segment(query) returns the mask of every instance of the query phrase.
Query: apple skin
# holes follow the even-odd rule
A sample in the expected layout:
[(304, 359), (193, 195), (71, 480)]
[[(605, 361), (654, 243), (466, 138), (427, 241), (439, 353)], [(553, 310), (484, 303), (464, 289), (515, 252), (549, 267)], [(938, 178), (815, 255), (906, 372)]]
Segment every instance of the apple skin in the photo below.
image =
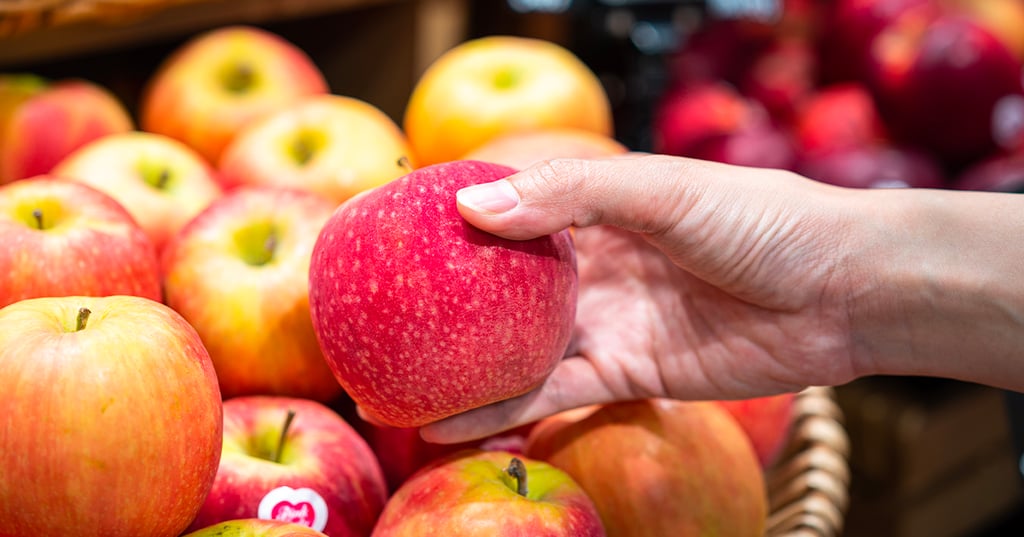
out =
[(218, 523), (187, 533), (181, 537), (323, 537), (325, 534), (299, 524), (253, 518), (246, 518), (227, 521)]
[(310, 192), (269, 187), (250, 187), (232, 190), (214, 202), (185, 226), (166, 246), (161, 257), (165, 302), (194, 325), (209, 350), (225, 398), (243, 395), (285, 395), (327, 402), (342, 392), (323, 358), (309, 313), (308, 278), (310, 258), (320, 230), (335, 208), (334, 204)]
[(616, 403), (570, 411), (541, 420), (532, 430), (525, 449), (526, 456), (547, 462), (569, 474), (594, 501), (609, 537), (662, 537), (668, 535), (686, 537), (707, 535), (708, 528), (715, 528), (718, 537), (763, 535), (767, 514), (767, 502), (763, 473), (748, 437), (725, 409), (713, 402), (688, 402), (664, 399), (651, 399)]
[(134, 122), (124, 105), (104, 87), (84, 79), (49, 80), (32, 75), (0, 74), (0, 184), (48, 173), (64, 157), (83, 145), (106, 135), (131, 131), (134, 127)]
[(472, 227), (458, 213), (454, 196), (461, 187), (502, 179), (515, 171), (505, 166), (477, 161), (453, 161), (419, 169), (341, 205), (325, 225), (314, 247), (310, 270), (310, 304), (314, 327), (330, 368), (347, 393), (370, 416), (383, 424), (399, 427), (415, 427), (486, 404), (520, 395), (539, 385), (562, 358), (574, 326), (577, 286), (575, 250), (568, 230), (524, 242), (503, 239)]
[[(0, 309), (0, 388), (5, 395), (0, 400), (0, 526), (6, 535), (61, 535), (69, 531), (82, 536), (140, 535), (174, 537), (180, 535), (197, 513), (214, 481), (221, 450), (222, 434), (222, 404), (214, 369), (196, 331), (174, 311), (157, 301), (131, 296), (69, 297), (30, 298)], [(75, 330), (80, 307), (92, 311), (83, 329)]]
[(737, 85), (742, 93), (763, 105), (775, 123), (782, 125), (790, 125), (802, 103), (815, 91), (818, 66), (818, 57), (812, 43), (806, 38), (783, 38), (779, 37), (757, 53), (751, 65), (740, 79)]
[(164, 244), (188, 222), (222, 194), (213, 169), (198, 153), (175, 139), (156, 134), (137, 131), (105, 136), (87, 144), (62, 159), (55, 167), (52, 175), (89, 185), (110, 195), (126, 209), (152, 240), (158, 251), (162, 250)]
[(710, 139), (727, 135), (743, 130), (752, 124), (767, 120), (767, 111), (739, 93), (732, 85), (722, 81), (713, 81), (684, 86), (677, 86), (667, 91), (656, 105), (654, 124), (654, 152), (682, 156), (693, 156), (696, 147)]
[(614, 135), (611, 104), (599, 79), (584, 63), (569, 50), (553, 42), (532, 38), (509, 36), (488, 36), (466, 41), (448, 50), (428, 66), (413, 88), (405, 110), (403, 126), (420, 166), (455, 160), (497, 136), (511, 132), (554, 127), (577, 128), (608, 136)]
[[(87, 186), (58, 180), (49, 176), (37, 176), (0, 186), (0, 286), (0, 307), (23, 299), (50, 296), (79, 295), (101, 296), (122, 294), (140, 296), (158, 301), (162, 299), (159, 265), (154, 245), (121, 205), (105, 194)], [(35, 208), (41, 211), (44, 229), (40, 229), (32, 213)]]
[[(515, 537), (528, 535), (534, 537), (603, 537), (605, 533), (592, 501), (566, 473), (546, 463), (510, 453), (497, 451), (464, 450), (431, 463), (408, 480), (388, 501), (373, 533), (373, 537), (416, 537), (426, 535), (446, 535), (470, 537)], [(506, 471), (513, 457), (518, 457), (526, 467), (528, 490), (526, 496), (518, 494), (516, 480)]]
[(851, 188), (944, 188), (947, 184), (946, 175), (941, 166), (930, 153), (890, 144), (879, 143), (850, 147), (806, 155), (802, 158), (797, 166), (798, 173), (821, 182)]
[(778, 461), (789, 440), (793, 422), (794, 393), (787, 393), (777, 395), (738, 400), (723, 400), (717, 402), (733, 416), (750, 439), (762, 468), (770, 468)]
[(239, 25), (218, 28), (192, 37), (166, 58), (144, 88), (139, 104), (140, 124), (142, 130), (172, 137), (193, 148), (211, 164), (217, 163), (223, 150), (242, 127), (252, 121), (285, 105), (308, 96), (328, 93), (329, 89), (323, 74), (309, 56), (296, 46), (275, 34), (256, 27)]
[(794, 132), (800, 152), (804, 154), (821, 153), (885, 141), (889, 138), (884, 121), (878, 110), (872, 92), (861, 82), (846, 82), (832, 84), (821, 87), (811, 94), (799, 107), (794, 124)]
[[(325, 518), (318, 530), (331, 537), (368, 537), (387, 498), (387, 486), (377, 459), (365, 440), (336, 412), (317, 402), (301, 398), (265, 396), (241, 396), (224, 401), (224, 444), (217, 475), (211, 490), (190, 528), (195, 529), (234, 519), (258, 517), (262, 499), (273, 490), (283, 486), (312, 489), (322, 498)], [(294, 412), (279, 462), (272, 461), (289, 409)], [(317, 507), (295, 501), (296, 506), (303, 505), (302, 514), (307, 515)]]
[(1012, 154), (998, 154), (981, 160), (965, 169), (953, 182), (952, 188), (961, 190), (1024, 193), (1024, 152)]
[(612, 137), (580, 129), (570, 128), (547, 128), (535, 130), (510, 133), (496, 137), (465, 155), (461, 160), (476, 160), (497, 163), (517, 169), (524, 169), (545, 160), (560, 158), (574, 158), (591, 159), (611, 157), (628, 153), (628, 148)]
[[(308, 190), (338, 204), (358, 193), (391, 181), (415, 167), (411, 148), (402, 131), (385, 113), (365, 101), (337, 95), (310, 96), (285, 107), (245, 127), (225, 150), (218, 164), (219, 178), (229, 188), (241, 185), (268, 185)], [(406, 168), (402, 164), (402, 158), (407, 159)]]

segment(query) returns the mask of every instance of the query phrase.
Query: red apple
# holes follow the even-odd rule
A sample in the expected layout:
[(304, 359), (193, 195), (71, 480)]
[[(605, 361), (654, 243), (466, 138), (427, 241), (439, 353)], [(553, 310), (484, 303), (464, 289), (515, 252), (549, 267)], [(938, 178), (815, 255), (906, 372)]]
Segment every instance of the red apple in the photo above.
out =
[(87, 186), (58, 180), (44, 175), (0, 186), (0, 287), (0, 307), (27, 298), (74, 295), (104, 296), (109, 295), (136, 295), (160, 301), (162, 296), (158, 260), (153, 244), (122, 206), (105, 194)]
[(194, 149), (211, 163), (217, 163), (224, 149), (241, 128), (256, 119), (307, 96), (328, 93), (329, 88), (319, 68), (304, 51), (274, 33), (252, 26), (229, 26), (215, 29), (191, 38), (164, 60), (145, 88), (139, 105), (140, 123), (143, 130), (168, 136), (180, 140)]
[(805, 39), (790, 38), (786, 39), (778, 38), (763, 50), (759, 51), (752, 64), (738, 84), (743, 94), (762, 104), (775, 122), (782, 125), (789, 125), (793, 120), (801, 103), (812, 95), (816, 85), (818, 64), (818, 59), (812, 43)]
[(887, 134), (883, 119), (878, 110), (873, 96), (867, 87), (858, 82), (846, 82), (821, 87), (812, 94), (800, 106), (795, 120), (794, 129), (800, 152), (804, 154), (820, 153), (880, 142), (887, 139)]
[(797, 162), (797, 153), (795, 145), (789, 133), (769, 122), (758, 122), (742, 128), (735, 132), (720, 135), (706, 139), (694, 145), (689, 152), (690, 157), (742, 166), (781, 169), (793, 169)]
[(175, 312), (159, 302), (139, 297), (68, 297), (25, 299), (0, 310), (0, 392), (6, 395), (0, 399), (0, 529), (4, 535), (57, 535), (71, 533), (83, 536), (137, 535), (175, 537), (181, 534), (197, 513), (214, 481), (222, 443), (222, 404), (212, 364), (195, 330)]
[(326, 363), (315, 334), (309, 312), (308, 277), (310, 259), (317, 236), (336, 205), (310, 192), (269, 187), (250, 187), (229, 192), (202, 211), (167, 244), (162, 255), (165, 301), (196, 327), (211, 355), (224, 396), (269, 394), (311, 398), (325, 403), (342, 392)]
[(214, 524), (189, 533), (182, 537), (306, 537), (323, 537), (324, 534), (313, 529), (299, 524), (281, 522), (274, 520), (265, 520), (254, 518), (227, 521)]
[(30, 75), (0, 74), (0, 184), (20, 179), (49, 173), (61, 159), (86, 143), (109, 134), (126, 132), (134, 129), (134, 123), (124, 105), (105, 88), (87, 80), (69, 79), (54, 81)]
[(497, 180), (514, 173), (508, 166), (474, 161), (453, 161), (422, 168), (343, 204), (327, 222), (316, 243), (309, 272), (310, 307), (317, 336), (335, 376), (355, 402), (374, 420), (396, 427), (414, 427), (496, 401), (520, 395), (539, 385), (564, 355), (574, 323), (577, 283), (574, 246), (568, 231), (527, 241), (506, 240), (471, 227), (456, 210), (455, 194), (461, 187)]
[(436, 461), (419, 472), (403, 485), (388, 501), (373, 533), (373, 537), (418, 537), (426, 535), (445, 535), (469, 537), (603, 537), (605, 533), (592, 501), (566, 473), (546, 463), (506, 452), (466, 450)]
[(746, 537), (763, 535), (767, 516), (767, 501), (762, 470), (748, 438), (738, 424), (723, 407), (712, 402), (687, 402), (663, 399), (616, 403), (572, 411), (541, 420), (528, 438), (525, 452), (528, 457), (548, 462), (569, 474), (593, 500), (609, 536), (654, 537), (674, 536), (685, 537), (706, 535), (710, 527), (718, 537)]
[(871, 144), (846, 148), (827, 152), (806, 155), (797, 166), (797, 171), (803, 175), (819, 181), (840, 186), (856, 188), (897, 188), (906, 187), (929, 188), (943, 188), (946, 184), (945, 172), (930, 154), (909, 148), (884, 144)]
[(963, 190), (1023, 193), (1024, 189), (1024, 153), (999, 155), (984, 159), (972, 165), (962, 172), (954, 181), (953, 188)]
[(767, 112), (759, 105), (741, 95), (732, 85), (718, 81), (676, 88), (666, 93), (656, 105), (654, 123), (654, 152), (683, 156), (693, 156), (696, 147), (707, 140), (741, 131), (753, 125), (768, 121)]
[(234, 519), (247, 518), (271, 519), (301, 524), (333, 537), (368, 537), (387, 497), (387, 487), (377, 459), (363, 438), (336, 412), (315, 401), (288, 397), (245, 396), (227, 399), (224, 404), (224, 440), (221, 460), (213, 486), (190, 528), (195, 529)]
[(793, 419), (793, 406), (795, 394), (787, 393), (778, 395), (739, 400), (728, 400), (718, 401), (736, 420), (750, 439), (762, 468), (769, 468), (777, 462), (790, 438)]
[(160, 135), (135, 131), (128, 133), (105, 136), (80, 148), (61, 160), (54, 169), (53, 175), (89, 185), (108, 194), (124, 206), (151, 239), (158, 250), (189, 221), (214, 200), (223, 195), (212, 168), (193, 150), (176, 140)]

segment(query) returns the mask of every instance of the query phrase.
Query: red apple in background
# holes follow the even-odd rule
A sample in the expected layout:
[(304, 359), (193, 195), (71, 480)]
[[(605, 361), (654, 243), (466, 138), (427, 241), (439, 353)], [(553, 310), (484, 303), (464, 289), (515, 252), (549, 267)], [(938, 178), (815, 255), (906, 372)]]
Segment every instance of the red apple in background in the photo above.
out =
[(953, 189), (964, 190), (1024, 193), (1024, 153), (1005, 155), (999, 155), (984, 159), (972, 165), (962, 172), (953, 182)]
[(527, 241), (501, 239), (471, 226), (457, 212), (455, 194), (461, 187), (502, 179), (515, 171), (505, 166), (477, 161), (455, 161), (425, 167), (342, 204), (326, 224), (314, 248), (309, 274), (310, 305), (314, 326), (325, 356), (337, 379), (356, 403), (374, 420), (396, 427), (415, 427), (470, 409), (525, 393), (543, 381), (565, 353), (574, 323), (577, 283), (574, 246), (568, 231)]
[(131, 131), (135, 124), (123, 104), (105, 88), (87, 80), (71, 79), (54, 81), (31, 75), (0, 74), (0, 184), (47, 173), (65, 156), (88, 142), (109, 134)]
[(1024, 4), (1019, 0), (945, 0), (946, 4), (965, 13), (984, 26), (1005, 43), (1018, 59), (1024, 60)]
[(387, 497), (386, 483), (375, 455), (362, 437), (336, 412), (315, 401), (289, 397), (243, 396), (224, 401), (224, 444), (217, 475), (211, 490), (190, 528), (195, 529), (234, 519), (247, 518), (273, 519), (305, 525), (332, 537), (368, 537)]
[(419, 472), (408, 481), (389, 499), (373, 533), (373, 537), (417, 537), (427, 535), (447, 535), (469, 537), (502, 537), (525, 536), (566, 537), (603, 537), (605, 533), (592, 501), (566, 473), (546, 463), (506, 452), (467, 450), (436, 461)]
[(887, 139), (886, 127), (876, 105), (874, 98), (869, 89), (859, 82), (847, 82), (828, 85), (819, 88), (800, 106), (794, 125), (795, 136), (801, 153), (809, 154), (826, 152), (881, 142)]
[(305, 536), (316, 537), (322, 537), (324, 534), (303, 525), (272, 520), (265, 520), (254, 518), (240, 519), (214, 524), (191, 532), (181, 537), (301, 537)]
[(594, 502), (609, 536), (662, 537), (669, 535), (685, 537), (706, 535), (711, 527), (719, 537), (745, 537), (763, 535), (767, 513), (767, 501), (762, 471), (747, 435), (724, 408), (714, 402), (687, 402), (663, 399), (615, 403), (561, 414), (540, 421), (532, 431), (525, 449), (526, 456), (547, 462), (565, 471), (583, 488)]
[(175, 312), (159, 302), (139, 297), (71, 297), (27, 299), (0, 309), (0, 391), (6, 395), (0, 399), (0, 527), (6, 535), (58, 535), (70, 532), (82, 536), (140, 535), (174, 537), (180, 535), (197, 513), (212, 485), (220, 456), (222, 437), (222, 402), (212, 364), (195, 330)]
[(777, 395), (739, 400), (728, 400), (718, 401), (736, 420), (750, 439), (762, 468), (770, 468), (777, 462), (789, 440), (793, 421), (793, 407), (795, 394), (787, 393)]
[(54, 169), (53, 175), (86, 184), (106, 193), (118, 201), (130, 214), (151, 239), (158, 250), (189, 221), (223, 193), (214, 176), (214, 170), (196, 152), (174, 139), (152, 133), (133, 132), (106, 136), (85, 145), (61, 160)]
[(738, 131), (713, 137), (702, 141), (694, 146), (689, 152), (690, 157), (742, 166), (781, 169), (791, 169), (797, 164), (797, 154), (794, 142), (788, 132), (768, 122), (760, 122), (745, 127)]
[(778, 38), (758, 54), (738, 85), (743, 94), (760, 103), (768, 112), (776, 124), (786, 125), (792, 123), (799, 107), (814, 91), (817, 79), (818, 59), (812, 43), (805, 39), (792, 38), (786, 39)]
[(308, 280), (310, 257), (318, 235), (336, 205), (312, 193), (271, 187), (251, 187), (231, 191), (202, 211), (167, 244), (162, 255), (165, 301), (195, 326), (211, 354), (224, 396), (267, 394), (301, 397), (327, 402), (342, 392), (325, 361), (315, 335), (309, 311)]
[(752, 125), (768, 121), (767, 114), (763, 108), (744, 97), (730, 84), (718, 81), (668, 90), (656, 107), (654, 130), (654, 150), (659, 153), (683, 156), (692, 156), (695, 147), (707, 140), (741, 131)]
[(221, 181), (229, 187), (241, 185), (267, 185), (303, 189), (320, 195), (337, 204), (362, 191), (381, 185), (407, 173), (414, 164), (410, 147), (399, 127), (383, 112), (367, 102), (333, 94), (304, 99), (271, 114), (243, 129), (226, 149), (218, 164)]
[(253, 120), (307, 96), (328, 93), (329, 89), (323, 75), (311, 58), (295, 45), (271, 32), (250, 26), (228, 26), (215, 29), (192, 37), (164, 60), (145, 88), (139, 105), (140, 123), (143, 130), (168, 136), (180, 140), (194, 149), (211, 163), (217, 163), (222, 151), (241, 128)]
[(158, 260), (153, 244), (122, 206), (105, 194), (87, 186), (54, 179), (48, 176), (39, 176), (0, 186), (0, 277), (0, 307), (27, 298), (74, 295), (136, 295), (160, 301), (162, 296)]
[(840, 186), (856, 188), (897, 188), (906, 187), (929, 188), (943, 188), (946, 184), (946, 178), (943, 169), (930, 154), (908, 148), (884, 144), (872, 144), (841, 149), (804, 156), (797, 167), (798, 173), (819, 181)]

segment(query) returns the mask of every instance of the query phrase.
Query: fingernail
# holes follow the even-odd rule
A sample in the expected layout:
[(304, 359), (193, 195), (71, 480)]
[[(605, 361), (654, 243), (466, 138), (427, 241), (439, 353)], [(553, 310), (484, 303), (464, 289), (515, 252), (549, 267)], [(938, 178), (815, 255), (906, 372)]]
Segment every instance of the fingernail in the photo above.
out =
[(520, 200), (518, 193), (508, 180), (503, 179), (493, 182), (465, 187), (457, 192), (457, 202), (477, 213), (494, 215), (506, 212), (517, 206)]

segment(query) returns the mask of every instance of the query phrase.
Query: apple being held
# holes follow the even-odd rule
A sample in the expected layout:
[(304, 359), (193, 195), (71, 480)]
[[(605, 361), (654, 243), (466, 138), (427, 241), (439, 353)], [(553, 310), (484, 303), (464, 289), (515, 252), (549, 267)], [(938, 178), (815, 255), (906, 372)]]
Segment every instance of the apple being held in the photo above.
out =
[(0, 308), (0, 406), (0, 532), (6, 535), (32, 535), (129, 536), (176, 537), (182, 533), (199, 510), (214, 481), (222, 446), (222, 402), (212, 364), (195, 330), (174, 311), (157, 301), (131, 296), (91, 297), (68, 296), (28, 299)]
[(105, 88), (87, 80), (67, 79), (54, 81), (32, 75), (0, 74), (0, 184), (47, 173), (64, 157), (86, 143), (109, 134), (127, 132), (134, 128), (134, 122), (123, 104)]
[(212, 168), (199, 154), (184, 144), (166, 136), (136, 131), (106, 136), (83, 146), (60, 161), (54, 169), (53, 175), (89, 185), (108, 194), (124, 206), (151, 239), (158, 250), (189, 221), (223, 193)]
[(324, 537), (323, 533), (300, 524), (254, 518), (246, 518), (217, 523), (191, 532), (181, 537)]
[(592, 500), (566, 473), (544, 462), (501, 451), (466, 450), (433, 462), (408, 480), (388, 501), (373, 533), (373, 537), (417, 537), (425, 535), (446, 535), (470, 537), (508, 537), (525, 535), (543, 537), (603, 537), (605, 533)]
[(733, 416), (750, 439), (762, 468), (769, 468), (777, 462), (789, 440), (793, 421), (794, 393), (787, 393), (777, 395), (738, 400), (723, 400), (717, 402)]
[(595, 503), (609, 537), (624, 536), (636, 537), (703, 536), (711, 527), (719, 537), (745, 537), (763, 535), (767, 516), (767, 502), (763, 473), (749, 439), (733, 417), (721, 406), (713, 402), (688, 402), (664, 399), (650, 399), (610, 404), (568, 411), (542, 420), (532, 430), (525, 449), (526, 456), (545, 461), (565, 471), (577, 482)]
[(0, 307), (28, 298), (74, 295), (104, 296), (109, 295), (136, 295), (160, 301), (162, 297), (158, 259), (153, 244), (122, 206), (109, 196), (88, 186), (59, 180), (46, 176), (37, 176), (0, 186), (0, 277)]
[(217, 163), (224, 149), (240, 129), (255, 119), (308, 96), (328, 93), (329, 89), (322, 72), (304, 51), (274, 33), (253, 26), (226, 26), (193, 37), (167, 57), (147, 84), (140, 101), (140, 124), (143, 130), (175, 138), (190, 146), (211, 163)]
[(309, 276), (310, 306), (315, 329), (326, 358), (339, 382), (361, 409), (378, 422), (397, 427), (414, 427), (489, 403), (520, 395), (539, 385), (561, 359), (568, 344), (575, 318), (577, 279), (574, 245), (568, 231), (525, 241), (506, 240), (474, 228), (459, 215), (454, 197), (459, 188), (505, 178), (515, 170), (501, 165), (476, 161), (453, 161), (419, 169), (343, 204), (326, 223), (314, 248)]
[(327, 402), (339, 395), (342, 391), (323, 358), (309, 313), (308, 278), (311, 254), (321, 228), (333, 212), (336, 205), (310, 192), (263, 186), (238, 189), (226, 193), (188, 223), (166, 246), (161, 256), (165, 301), (194, 325), (209, 350), (225, 397), (262, 394), (301, 397)]
[(224, 439), (222, 456), (213, 486), (190, 528), (197, 529), (220, 522), (243, 518), (270, 519), (301, 524), (333, 537), (368, 537), (385, 503), (388, 491), (381, 469), (373, 452), (362, 437), (338, 413), (313, 400), (275, 396), (241, 396), (224, 401)]

